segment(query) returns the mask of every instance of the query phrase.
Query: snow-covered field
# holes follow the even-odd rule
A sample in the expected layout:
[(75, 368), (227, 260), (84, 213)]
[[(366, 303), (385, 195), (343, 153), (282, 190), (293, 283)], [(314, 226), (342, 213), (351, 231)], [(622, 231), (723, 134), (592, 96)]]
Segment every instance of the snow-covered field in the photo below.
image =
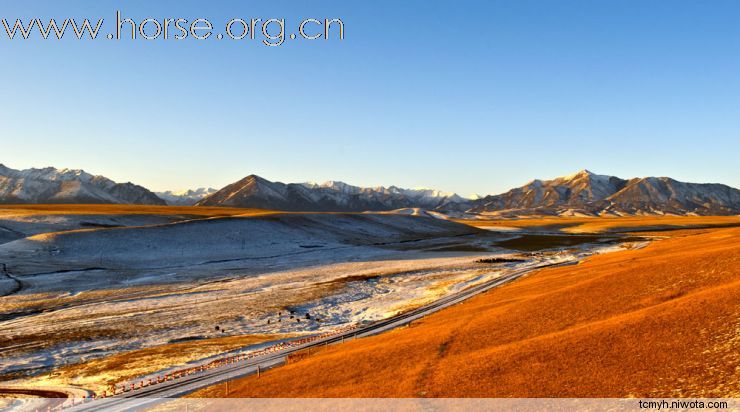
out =
[(7, 294), (0, 299), (0, 355), (0, 375), (22, 374), (21, 381), (33, 381), (39, 372), (123, 352), (184, 341), (237, 335), (318, 333), (352, 323), (378, 320), (432, 301), (440, 296), (500, 276), (511, 269), (543, 261), (568, 261), (612, 246), (579, 247), (572, 250), (522, 255), (524, 262), (500, 264), (478, 263), (480, 258), (514, 253), (491, 245), (511, 235), (483, 231), (441, 219), (420, 216), (387, 214), (290, 214), (242, 218), (216, 218), (118, 228), (102, 228), (41, 233), (0, 245), (0, 261), (8, 271), (0, 275), (0, 290)]

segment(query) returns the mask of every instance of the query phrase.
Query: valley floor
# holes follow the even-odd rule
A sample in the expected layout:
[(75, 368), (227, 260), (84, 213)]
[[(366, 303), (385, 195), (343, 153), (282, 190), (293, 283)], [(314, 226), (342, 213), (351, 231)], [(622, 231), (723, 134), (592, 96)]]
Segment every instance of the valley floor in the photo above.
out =
[[(740, 228), (678, 230), (642, 249), (594, 256), (576, 266), (545, 269), (414, 323), (411, 327), (325, 349), (316, 355), (256, 377), (250, 377), (231, 382), (230, 397), (740, 397)], [(196, 392), (193, 397), (223, 397), (222, 385)]]
[[(325, 332), (349, 325), (379, 320), (535, 263), (572, 262), (591, 255), (646, 245), (645, 238), (632, 235), (558, 233), (575, 228), (573, 220), (562, 219), (560, 223), (517, 220), (503, 230), (479, 230), (486, 222), (458, 222), (403, 213), (289, 213), (225, 208), (74, 205), (0, 207), (0, 325), (1, 387), (82, 388), (100, 393), (114, 385), (246, 347), (252, 350), (276, 340)], [(729, 276), (725, 272), (737, 262), (736, 228), (711, 231), (681, 231), (646, 233), (649, 238), (674, 237), (647, 248), (655, 253), (634, 251), (595, 257), (579, 267), (545, 271), (429, 318), (409, 329), (329, 349), (322, 355), (268, 374), (268, 378), (234, 393), (245, 396), (514, 396), (523, 386), (535, 394), (542, 383), (527, 371), (547, 377), (549, 358), (541, 359), (537, 345), (556, 347), (552, 342), (536, 343), (556, 336), (582, 339), (608, 359), (612, 342), (590, 341), (582, 335), (608, 321), (667, 302), (677, 302)], [(737, 225), (731, 218), (687, 218), (655, 223), (652, 218), (592, 219), (578, 224), (589, 229), (609, 222), (605, 232), (633, 230), (636, 225), (651, 230), (702, 225)], [(664, 280), (665, 285), (650, 278), (631, 279), (635, 271)], [(559, 389), (565, 396), (580, 393), (567, 383)], [(667, 324), (665, 333), (684, 334), (677, 326)], [(707, 233), (723, 234), (717, 242), (707, 242)], [(719, 340), (731, 332), (707, 330)], [(668, 266), (636, 266), (637, 262), (653, 265), (656, 258)], [(702, 284), (693, 273), (711, 273)], [(583, 351), (578, 340), (565, 350)], [(530, 358), (513, 359), (528, 347)], [(313, 371), (317, 361), (328, 374)], [(633, 262), (630, 253), (644, 257)], [(511, 380), (507, 395), (504, 381)]]
[[(130, 379), (198, 361), (221, 353), (295, 336), (320, 333), (351, 324), (381, 319), (455, 291), (502, 275), (495, 265), (475, 262), (478, 258), (512, 253), (494, 244), (507, 237), (440, 219), (390, 214), (268, 214), (223, 210), (228, 216), (212, 216), (215, 211), (173, 207), (171, 216), (165, 213), (166, 208), (136, 207), (90, 207), (92, 215), (76, 214), (84, 208), (40, 207), (33, 209), (10, 208), (0, 215), (0, 226), (11, 228), (20, 238), (0, 243), (0, 328), (6, 332), (0, 336), (0, 378), (5, 386), (79, 387), (99, 392)], [(581, 252), (577, 249), (567, 256), (544, 254), (537, 259), (569, 259)]]

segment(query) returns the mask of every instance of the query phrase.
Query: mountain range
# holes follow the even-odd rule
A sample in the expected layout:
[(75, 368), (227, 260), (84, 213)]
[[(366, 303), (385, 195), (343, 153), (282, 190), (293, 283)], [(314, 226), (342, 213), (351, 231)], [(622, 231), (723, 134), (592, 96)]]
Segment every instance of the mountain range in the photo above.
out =
[(38, 169), (14, 170), (0, 163), (0, 203), (111, 203), (132, 204), (165, 205), (164, 201), (146, 188), (130, 183), (117, 183), (105, 177), (90, 174), (82, 170), (46, 168)]
[(595, 216), (612, 215), (667, 214), (727, 215), (740, 213), (740, 190), (721, 184), (702, 184), (681, 182), (667, 177), (652, 177), (624, 179), (613, 176), (599, 175), (585, 169), (575, 174), (550, 180), (534, 180), (523, 186), (498, 195), (487, 196), (476, 201), (467, 212), (507, 216), (538, 215), (576, 215)]
[(453, 193), (447, 193), (429, 189), (404, 189), (393, 186), (369, 188), (354, 186), (342, 182), (330, 181), (322, 184), (312, 183), (290, 183), (272, 182), (255, 175), (250, 175), (200, 200), (196, 205), (203, 206), (222, 206), (264, 208), (291, 211), (348, 211), (352, 212), (369, 211), (384, 211), (412, 207), (439, 210), (464, 210), (469, 201)]
[(721, 184), (703, 184), (682, 182), (666, 177), (652, 177), (625, 179), (613, 176), (601, 175), (584, 170), (571, 175), (548, 180), (535, 180), (501, 194), (472, 199), (427, 188), (405, 189), (394, 186), (360, 187), (336, 181), (321, 183), (288, 183), (274, 182), (255, 175), (250, 175), (219, 190), (204, 188), (176, 192), (170, 191), (154, 193), (143, 187), (130, 183), (117, 183), (107, 178), (90, 174), (81, 170), (47, 168), (39, 169), (14, 170), (0, 164), (0, 203), (119, 203), (126, 204), (223, 206), (257, 208), (291, 211), (349, 212), (376, 211), (417, 208), (455, 215), (468, 214), (509, 217), (544, 215), (555, 216), (609, 216), (651, 214), (666, 214), (727, 215), (740, 214), (740, 190)]

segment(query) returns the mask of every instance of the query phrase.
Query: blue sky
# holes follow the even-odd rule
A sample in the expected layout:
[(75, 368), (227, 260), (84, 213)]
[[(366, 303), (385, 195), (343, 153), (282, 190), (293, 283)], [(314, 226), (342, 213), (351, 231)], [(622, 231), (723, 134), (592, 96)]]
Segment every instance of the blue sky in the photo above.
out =
[(117, 9), (129, 18), (209, 18), (219, 30), (230, 18), (286, 18), (287, 34), (304, 18), (342, 18), (347, 33), (344, 41), (291, 41), (273, 49), (252, 41), (94, 40), (12, 40), (0, 36), (2, 98), (0, 105), (0, 162), (15, 168), (51, 166), (83, 169), (121, 181), (132, 181), (156, 190), (209, 186), (219, 188), (252, 172), (280, 182), (340, 180), (359, 185), (427, 186), (464, 194), (501, 192), (535, 178), (548, 178), (584, 169), (626, 177), (657, 175), (697, 182), (718, 182), (740, 187), (740, 3), (732, 1), (406, 1), (237, 1), (231, 2), (145, 1), (2, 1), (1, 18), (105, 18), (104, 33), (110, 32)]

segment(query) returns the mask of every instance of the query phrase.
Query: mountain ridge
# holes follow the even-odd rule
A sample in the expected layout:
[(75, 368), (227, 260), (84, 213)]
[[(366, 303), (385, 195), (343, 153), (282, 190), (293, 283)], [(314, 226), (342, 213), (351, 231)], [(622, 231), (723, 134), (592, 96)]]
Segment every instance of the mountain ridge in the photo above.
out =
[(536, 179), (522, 186), (497, 195), (490, 195), (476, 201), (467, 212), (473, 213), (497, 215), (503, 217), (511, 217), (533, 215), (588, 216), (611, 216), (647, 214), (709, 215), (713, 214), (724, 215), (740, 213), (740, 191), (727, 185), (712, 183), (693, 183), (681, 182), (668, 177), (648, 177), (624, 179), (615, 176), (599, 175), (584, 169), (574, 174), (547, 180)]
[(585, 169), (576, 173), (548, 180), (535, 179), (522, 186), (497, 195), (490, 195), (476, 199), (465, 199), (455, 194), (429, 189), (404, 189), (394, 186), (360, 187), (337, 181), (330, 181), (323, 183), (291, 183), (273, 182), (256, 175), (250, 175), (202, 199), (196, 205), (263, 208), (290, 211), (383, 211), (420, 208), (457, 215), (472, 214), (510, 217), (544, 215), (549, 216), (612, 216), (650, 214), (705, 215), (721, 215), (740, 214), (740, 191), (727, 185), (708, 183), (686, 183), (667, 177), (649, 177), (625, 179), (614, 176), (597, 174)]
[(123, 183), (117, 183), (103, 176), (90, 174), (80, 169), (58, 169), (51, 167), (16, 170), (0, 164), (0, 203), (96, 203), (159, 205), (165, 205), (164, 201), (146, 188), (129, 182)]
[(572, 174), (547, 180), (537, 179), (499, 194), (470, 198), (429, 188), (404, 189), (397, 186), (360, 187), (339, 181), (291, 183), (273, 182), (253, 173), (220, 189), (202, 188), (180, 191), (153, 192), (132, 183), (117, 183), (103, 176), (90, 174), (80, 169), (58, 169), (51, 167), (14, 170), (0, 163), (0, 203), (105, 203), (188, 206), (225, 206), (308, 212), (349, 212), (411, 210), (428, 210), (453, 216), (525, 217), (530, 216), (605, 216), (673, 214), (678, 215), (727, 215), (740, 214), (740, 191), (730, 186), (714, 183), (694, 183), (682, 182), (669, 177), (640, 177), (625, 179), (614, 176), (597, 174), (585, 169)]
[(337, 181), (330, 181), (320, 184), (311, 182), (299, 183), (291, 183), (273, 182), (259, 176), (251, 174), (200, 200), (196, 205), (201, 206), (223, 206), (261, 208), (267, 208), (290, 211), (345, 212), (382, 211), (418, 207), (436, 210), (445, 210), (449, 208), (456, 210), (465, 209), (459, 205), (467, 205), (470, 201), (455, 194), (428, 189), (403, 189), (395, 186), (361, 187)]

